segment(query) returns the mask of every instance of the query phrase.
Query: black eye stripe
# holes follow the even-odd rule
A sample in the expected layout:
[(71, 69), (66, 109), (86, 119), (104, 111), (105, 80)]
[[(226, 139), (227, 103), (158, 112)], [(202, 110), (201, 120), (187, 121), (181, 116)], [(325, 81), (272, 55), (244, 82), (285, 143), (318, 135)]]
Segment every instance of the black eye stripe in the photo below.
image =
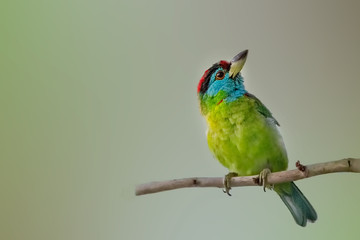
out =
[(200, 91), (201, 94), (205, 94), (205, 93), (209, 87), (210, 80), (213, 73), (217, 71), (216, 70), (221, 66), (217, 63), (215, 64), (209, 69), (204, 81), (201, 86)]

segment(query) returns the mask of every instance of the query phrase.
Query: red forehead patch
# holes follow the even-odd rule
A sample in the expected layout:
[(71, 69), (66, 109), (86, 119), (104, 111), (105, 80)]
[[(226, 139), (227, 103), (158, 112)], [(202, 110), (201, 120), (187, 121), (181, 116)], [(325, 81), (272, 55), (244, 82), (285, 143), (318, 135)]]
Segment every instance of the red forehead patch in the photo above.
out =
[(219, 64), (223, 69), (228, 70), (230, 69), (230, 63), (226, 61), (223, 60), (219, 62)]

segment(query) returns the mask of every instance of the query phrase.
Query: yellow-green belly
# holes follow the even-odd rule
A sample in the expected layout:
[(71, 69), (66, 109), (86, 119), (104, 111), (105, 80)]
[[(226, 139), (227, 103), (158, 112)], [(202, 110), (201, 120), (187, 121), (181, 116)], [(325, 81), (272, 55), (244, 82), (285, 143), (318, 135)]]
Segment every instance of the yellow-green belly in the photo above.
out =
[(230, 172), (235, 172), (241, 175), (254, 175), (260, 173), (264, 168), (268, 168), (272, 171), (279, 171), (287, 169), (288, 160), (282, 138), (273, 119), (267, 118), (257, 111), (256, 107), (252, 99), (243, 97), (231, 103), (222, 102), (214, 108), (205, 116), (208, 124), (208, 130), (207, 137), (209, 148), (222, 165), (229, 169)]

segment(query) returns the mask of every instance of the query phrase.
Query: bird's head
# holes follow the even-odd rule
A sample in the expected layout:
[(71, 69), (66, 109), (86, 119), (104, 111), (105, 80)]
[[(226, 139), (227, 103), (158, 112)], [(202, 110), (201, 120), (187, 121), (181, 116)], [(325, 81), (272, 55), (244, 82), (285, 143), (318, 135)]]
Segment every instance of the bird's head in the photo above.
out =
[(243, 79), (240, 72), (244, 65), (248, 54), (248, 50), (245, 50), (236, 55), (230, 62), (225, 61), (221, 61), (216, 63), (205, 72), (199, 82), (197, 90), (202, 112), (204, 114), (212, 107), (220, 104), (224, 102), (231, 102), (242, 96), (246, 93), (243, 83)]

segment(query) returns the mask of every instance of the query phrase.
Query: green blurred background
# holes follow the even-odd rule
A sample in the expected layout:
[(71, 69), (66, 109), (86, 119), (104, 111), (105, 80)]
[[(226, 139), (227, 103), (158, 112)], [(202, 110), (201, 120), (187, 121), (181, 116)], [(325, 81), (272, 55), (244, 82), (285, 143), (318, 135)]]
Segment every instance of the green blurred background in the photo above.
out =
[(281, 125), (292, 168), (297, 159), (307, 164), (359, 156), (360, 116), (359, 106), (360, 72), (360, 1), (350, 1), (117, 1), (113, 0), (93, 1), (30, 1), (4, 0), (0, 5), (0, 239), (53, 239), (262, 239), (359, 239), (358, 232), (360, 208), (359, 176), (355, 174), (333, 174), (300, 181), (298, 185), (317, 210), (320, 219), (304, 228), (298, 227), (281, 201), (273, 192), (264, 193), (260, 188), (238, 188), (233, 190), (233, 197), (229, 198), (217, 189), (185, 189), (138, 197), (133, 196), (135, 185), (149, 181), (196, 176), (222, 176), (228, 172), (210, 155), (205, 138), (205, 123), (199, 112), (196, 91), (198, 81), (205, 70), (219, 59), (229, 60), (240, 51), (246, 49), (250, 51), (243, 73), (247, 89), (261, 99), (271, 110)]

